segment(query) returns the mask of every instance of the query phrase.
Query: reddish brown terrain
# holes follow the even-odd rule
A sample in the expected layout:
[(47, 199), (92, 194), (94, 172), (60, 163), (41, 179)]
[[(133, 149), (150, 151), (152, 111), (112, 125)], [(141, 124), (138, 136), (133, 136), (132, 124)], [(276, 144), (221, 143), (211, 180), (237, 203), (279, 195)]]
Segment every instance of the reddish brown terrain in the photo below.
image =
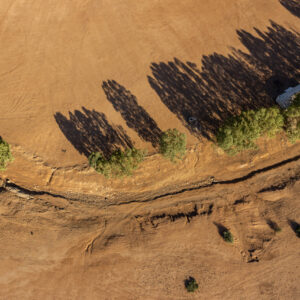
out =
[[(300, 299), (299, 242), (295, 229), (300, 221), (300, 143), (290, 144), (282, 133), (272, 140), (263, 138), (258, 141), (259, 149), (245, 152), (233, 157), (227, 156), (213, 144), (213, 134), (225, 118), (246, 109), (274, 105), (275, 96), (289, 86), (300, 81), (300, 6), (297, 0), (191, 0), (187, 1), (169, 0), (60, 0), (7, 0), (0, 4), (0, 105), (0, 135), (11, 144), (15, 160), (0, 175), (0, 237), (0, 299)], [(148, 149), (148, 156), (132, 177), (121, 179), (106, 179), (88, 167), (87, 156), (92, 151), (100, 151), (108, 155), (116, 148), (132, 146)], [(175, 128), (187, 134), (188, 151), (182, 162), (172, 164), (156, 153), (159, 134), (169, 128)], [(195, 293), (186, 293), (183, 280), (193, 275), (200, 287)], [(233, 244), (226, 243), (221, 237), (222, 228), (230, 229), (234, 237)], [(190, 116), (197, 117), (199, 130), (187, 122)]]

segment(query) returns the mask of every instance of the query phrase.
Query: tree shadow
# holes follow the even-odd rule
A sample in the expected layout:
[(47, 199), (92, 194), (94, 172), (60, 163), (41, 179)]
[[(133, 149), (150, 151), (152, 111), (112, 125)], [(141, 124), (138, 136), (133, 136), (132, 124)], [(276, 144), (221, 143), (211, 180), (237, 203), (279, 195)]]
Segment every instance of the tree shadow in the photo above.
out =
[(222, 224), (214, 222), (214, 225), (217, 227), (219, 235), (223, 238), (224, 238), (224, 233), (229, 231), (229, 229), (222, 225)]
[[(202, 57), (202, 66), (201, 71), (194, 62), (183, 62), (176, 58), (169, 62), (151, 63), (152, 76), (148, 76), (149, 83), (169, 110), (174, 113), (189, 130), (193, 134), (198, 137), (203, 136), (210, 140), (222, 122), (230, 115), (238, 113), (242, 110), (252, 109), (274, 105), (274, 100), (281, 91), (290, 85), (296, 85), (300, 77), (300, 61), (299, 57), (300, 49), (299, 34), (289, 30), (271, 21), (271, 25), (265, 33), (255, 29), (257, 36), (242, 30), (237, 31), (240, 40), (247, 49), (248, 53), (232, 48), (231, 54), (227, 56), (215, 53), (211, 55)], [(189, 121), (190, 117), (196, 118), (199, 125), (196, 129)]]
[(298, 17), (300, 18), (300, 4), (299, 0), (280, 0), (280, 3), (293, 14)]
[(240, 40), (250, 53), (244, 52), (240, 50), (232, 49), (237, 58), (245, 60), (249, 65), (253, 66), (258, 74), (261, 74), (261, 79), (264, 81), (273, 76), (277, 76), (279, 80), (285, 78), (287, 82), (284, 84), (297, 84), (300, 78), (300, 35), (296, 31), (288, 30), (282, 26), (272, 21), (266, 32), (263, 32), (254, 27), (257, 37), (243, 30), (237, 31)]
[(54, 116), (57, 123), (61, 130), (69, 141), (77, 150), (80, 154), (84, 154), (87, 158), (92, 152), (101, 152), (105, 157), (109, 157), (113, 151), (121, 147), (125, 148), (127, 147), (131, 148), (133, 144), (129, 137), (121, 126), (110, 125), (105, 115), (94, 110), (89, 110), (82, 106), (82, 111), (76, 110), (73, 113), (69, 111), (69, 119), (58, 111)]
[(124, 87), (113, 80), (103, 81), (102, 87), (105, 93), (108, 100), (114, 107), (116, 111), (120, 112), (126, 123), (128, 127), (134, 129), (142, 139), (148, 142), (152, 142), (153, 147), (157, 147), (160, 137), (162, 133), (154, 120), (150, 116), (143, 107), (138, 104), (135, 96), (129, 91), (124, 88)]
[(296, 79), (294, 78), (289, 78), (285, 76), (275, 75), (266, 80), (266, 91), (272, 99), (276, 99), (276, 97), (284, 92), (287, 88), (296, 86), (298, 83)]
[(273, 231), (277, 232), (281, 231), (281, 229), (277, 223), (276, 222), (269, 219), (266, 220), (266, 221), (268, 225)]
[(293, 231), (294, 231), (298, 238), (300, 238), (300, 224), (293, 220), (290, 220), (289, 218), (288, 223)]

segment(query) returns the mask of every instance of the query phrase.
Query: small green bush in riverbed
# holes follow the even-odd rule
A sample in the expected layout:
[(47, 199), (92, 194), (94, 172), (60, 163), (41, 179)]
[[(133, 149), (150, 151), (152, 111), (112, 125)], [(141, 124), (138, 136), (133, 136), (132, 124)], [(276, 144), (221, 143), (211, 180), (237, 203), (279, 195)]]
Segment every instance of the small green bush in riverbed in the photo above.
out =
[(0, 170), (5, 170), (7, 163), (13, 160), (13, 157), (11, 153), (9, 144), (6, 142), (0, 137)]
[(134, 170), (138, 168), (139, 164), (143, 161), (146, 153), (142, 150), (133, 148), (131, 149), (126, 149), (125, 151), (117, 150), (111, 154), (110, 158), (106, 159), (102, 154), (98, 152), (92, 153), (89, 157), (89, 162), (90, 166), (94, 168), (97, 172), (102, 174), (108, 178), (120, 178), (126, 176), (130, 176)]
[(193, 277), (190, 277), (184, 281), (185, 287), (188, 292), (193, 292), (197, 290), (198, 289), (198, 285), (196, 281)]
[(234, 240), (233, 237), (232, 233), (228, 230), (227, 230), (223, 232), (222, 235), (224, 240), (229, 243), (233, 243)]

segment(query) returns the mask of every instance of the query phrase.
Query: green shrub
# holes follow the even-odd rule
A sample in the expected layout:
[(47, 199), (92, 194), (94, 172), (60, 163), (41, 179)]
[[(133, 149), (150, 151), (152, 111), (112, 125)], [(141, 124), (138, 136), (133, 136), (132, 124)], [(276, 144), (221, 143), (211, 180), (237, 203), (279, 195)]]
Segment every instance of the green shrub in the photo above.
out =
[(285, 128), (288, 139), (293, 143), (300, 139), (300, 93), (296, 95), (292, 105), (289, 106), (284, 113), (285, 119)]
[(278, 233), (282, 231), (283, 230), (279, 227), (277, 227), (273, 230)]
[(272, 107), (270, 108), (262, 108), (256, 111), (252, 110), (242, 112), (240, 115), (229, 118), (219, 130), (216, 137), (218, 146), (222, 148), (227, 153), (230, 155), (234, 155), (243, 150), (250, 149), (256, 149), (257, 147), (255, 140), (261, 136), (265, 135), (272, 137), (282, 130), (284, 125), (284, 118), (279, 108), (277, 107)]
[(257, 122), (260, 126), (260, 135), (266, 135), (271, 138), (283, 130), (284, 124), (284, 118), (279, 107), (273, 107), (269, 108), (262, 108), (257, 111)]
[(184, 156), (186, 152), (186, 136), (184, 133), (180, 133), (177, 129), (168, 129), (167, 131), (163, 133), (160, 139), (160, 153), (165, 157), (175, 163), (177, 159), (182, 159)]
[(0, 137), (0, 170), (5, 170), (7, 163), (13, 160), (13, 157), (10, 150), (10, 145), (6, 142)]
[(233, 243), (233, 237), (232, 233), (228, 230), (225, 230), (222, 235), (223, 235), (223, 239), (227, 242), (229, 243)]
[(111, 177), (116, 178), (120, 178), (126, 176), (130, 176), (134, 170), (138, 168), (139, 164), (144, 160), (145, 155), (145, 151), (133, 148), (131, 149), (126, 149), (125, 151), (117, 150), (113, 152), (109, 159), (106, 159), (101, 153), (97, 152), (92, 153), (89, 157), (89, 162), (90, 166), (94, 168), (98, 172), (102, 174), (109, 179)]
[(198, 289), (198, 285), (196, 281), (193, 277), (188, 277), (190, 278), (186, 279), (184, 283), (185, 283), (185, 287), (188, 292), (193, 292)]

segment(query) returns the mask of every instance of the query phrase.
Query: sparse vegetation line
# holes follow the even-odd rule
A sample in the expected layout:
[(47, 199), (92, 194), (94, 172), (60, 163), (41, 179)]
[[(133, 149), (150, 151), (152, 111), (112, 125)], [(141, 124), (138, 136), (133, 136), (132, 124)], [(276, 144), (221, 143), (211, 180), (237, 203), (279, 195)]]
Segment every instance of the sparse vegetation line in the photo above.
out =
[[(144, 159), (146, 155), (147, 151), (138, 149), (131, 147), (132, 148), (127, 148), (123, 151), (120, 149), (115, 150), (107, 159), (102, 152), (94, 152), (90, 154), (88, 159), (89, 165), (93, 168), (99, 173), (103, 175), (107, 178), (122, 178), (126, 176), (131, 176), (134, 170), (136, 170)], [(161, 134), (160, 139), (159, 152), (166, 158), (175, 163), (179, 160), (183, 159), (186, 152), (186, 135), (180, 132), (176, 129), (169, 129)]]
[[(124, 205), (134, 203), (142, 203), (154, 201), (158, 199), (163, 198), (169, 196), (178, 195), (188, 191), (198, 190), (220, 184), (226, 185), (238, 183), (249, 179), (257, 175), (280, 167), (289, 163), (294, 162), (300, 160), (300, 155), (296, 156), (269, 166), (259, 169), (253, 171), (249, 173), (244, 176), (228, 180), (216, 180), (212, 177), (202, 184), (191, 187), (184, 188), (177, 191), (161, 194), (154, 197), (149, 198), (142, 200), (137, 200), (125, 201), (114, 203), (107, 204), (107, 207), (112, 206)], [(71, 201), (83, 201), (82, 197), (71, 197), (60, 194), (57, 194), (45, 191), (36, 191), (27, 189), (15, 184), (9, 180), (8, 180), (3, 188), (9, 187), (14, 188), (19, 190), (23, 193), (31, 196), (35, 196), (48, 195), (54, 197), (59, 197)], [(86, 202), (91, 202), (91, 204), (95, 204), (97, 200), (97, 196), (93, 195), (89, 195), (89, 197), (95, 197), (95, 201), (88, 201), (84, 200)], [(293, 177), (293, 180), (298, 180), (296, 179), (300, 177)]]

